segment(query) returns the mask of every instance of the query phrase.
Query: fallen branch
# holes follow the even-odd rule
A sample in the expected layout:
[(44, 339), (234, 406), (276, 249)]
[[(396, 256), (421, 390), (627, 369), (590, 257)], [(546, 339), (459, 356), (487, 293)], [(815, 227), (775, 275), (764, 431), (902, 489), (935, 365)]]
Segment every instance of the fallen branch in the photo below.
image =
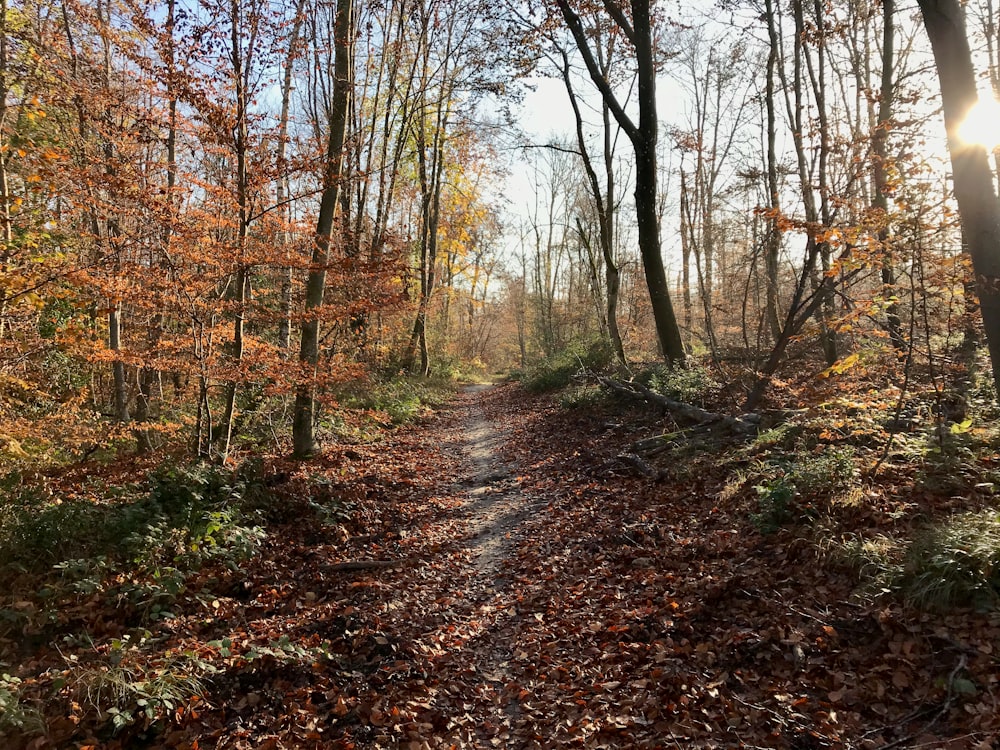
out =
[(639, 456), (634, 453), (625, 452), (618, 455), (617, 460), (630, 465), (636, 469), (641, 475), (654, 479), (659, 479), (661, 476), (661, 472), (653, 467)]
[(700, 425), (720, 426), (741, 434), (756, 434), (761, 417), (756, 414), (745, 414), (737, 417), (715, 413), (696, 406), (675, 400), (658, 393), (635, 381), (623, 383), (610, 378), (594, 374), (595, 378), (599, 384), (608, 389), (631, 398), (641, 400), (661, 406), (677, 416)]
[(330, 573), (361, 571), (377, 569), (385, 569), (402, 567), (413, 562), (412, 558), (404, 558), (399, 560), (364, 560), (348, 561), (323, 565), (320, 568), (321, 572)]

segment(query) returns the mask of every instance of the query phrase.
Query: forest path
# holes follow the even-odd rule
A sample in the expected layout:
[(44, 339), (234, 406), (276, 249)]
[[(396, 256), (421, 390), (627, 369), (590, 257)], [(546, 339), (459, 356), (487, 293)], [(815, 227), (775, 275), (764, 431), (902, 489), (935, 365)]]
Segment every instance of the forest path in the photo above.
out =
[[(432, 656), (433, 681), (440, 684), (438, 705), (442, 713), (455, 715), (454, 698), (461, 698), (466, 715), (455, 718), (435, 742), (457, 747), (504, 746), (514, 742), (513, 726), (520, 712), (514, 696), (510, 664), (516, 645), (512, 639), (512, 624), (526, 613), (519, 611), (514, 583), (517, 573), (516, 547), (524, 540), (525, 521), (543, 508), (546, 499), (524, 492), (520, 481), (523, 467), (506, 449), (510, 431), (503, 418), (512, 405), (496, 385), (474, 384), (462, 388), (443, 419), (432, 422), (428, 437), (441, 448), (441, 461), (454, 460), (455, 474), (446, 489), (455, 504), (443, 515), (443, 523), (458, 522), (456, 543), (440, 562), (452, 572), (443, 579), (427, 579), (427, 588), (412, 588), (404, 598), (412, 602), (413, 596), (442, 605), (431, 609), (425, 622), (441, 624), (427, 631), (416, 646)], [(412, 613), (416, 608), (402, 604), (401, 609)]]
[(472, 487), (466, 491), (469, 499), (463, 510), (473, 528), (473, 536), (469, 546), (475, 552), (480, 584), (489, 586), (493, 576), (501, 570), (508, 558), (521, 523), (533, 511), (533, 504), (520, 490), (515, 470), (499, 453), (505, 437), (502, 427), (487, 418), (483, 408), (482, 395), (492, 389), (491, 385), (477, 384), (464, 387), (460, 397), (460, 426), (466, 442), (464, 452), (470, 464), (471, 473), (462, 482)]

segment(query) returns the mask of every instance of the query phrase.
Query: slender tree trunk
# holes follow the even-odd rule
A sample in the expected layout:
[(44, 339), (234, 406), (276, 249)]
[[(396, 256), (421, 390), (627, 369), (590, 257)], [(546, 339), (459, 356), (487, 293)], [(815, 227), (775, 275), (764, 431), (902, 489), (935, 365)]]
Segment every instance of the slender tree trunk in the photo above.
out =
[[(564, 49), (558, 48), (562, 58), (562, 77), (574, 114), (578, 149), (586, 172), (591, 195), (594, 202), (599, 224), (599, 237), (605, 272), (606, 306), (602, 316), (611, 347), (618, 361), (623, 365), (627, 363), (617, 317), (617, 310), (620, 285), (620, 273), (614, 259), (613, 213), (614, 199), (614, 178), (611, 163), (611, 140), (609, 111), (606, 104), (602, 105), (604, 155), (607, 180), (603, 194), (585, 139), (582, 114), (573, 88), (568, 57)], [(607, 71), (605, 62), (605, 76)]]
[[(797, 126), (796, 147), (800, 149), (801, 131), (801, 89), (805, 78), (809, 79), (816, 107), (820, 140), (815, 176), (809, 171), (803, 171), (803, 152), (799, 150), (800, 172), (807, 221), (814, 224), (822, 222), (823, 227), (830, 224), (828, 177), (828, 159), (830, 152), (830, 138), (826, 100), (826, 44), (823, 13), (824, 7), (820, 0), (813, 0), (813, 28), (819, 30), (815, 34), (816, 60), (810, 53), (810, 35), (806, 25), (803, 0), (793, 0), (792, 5), (796, 35), (795, 65)], [(839, 357), (836, 333), (830, 326), (835, 309), (835, 286), (825, 281), (831, 266), (831, 249), (828, 242), (819, 238), (814, 244), (823, 270), (822, 280), (814, 281), (813, 289), (823, 294), (822, 304), (816, 310), (820, 333), (820, 343), (827, 365), (833, 365)], [(813, 182), (817, 183), (820, 204), (817, 208), (813, 191)], [(811, 277), (816, 278), (814, 266)]]
[(128, 423), (130, 418), (128, 407), (128, 391), (125, 364), (120, 357), (122, 352), (121, 339), (122, 326), (121, 321), (121, 301), (115, 299), (108, 314), (109, 338), (109, 348), (115, 355), (112, 368), (113, 372), (113, 411), (116, 420), (123, 424)]
[(638, 241), (660, 347), (666, 362), (679, 364), (685, 362), (685, 351), (674, 311), (662, 258), (657, 207), (657, 153), (658, 125), (655, 93), (656, 85), (656, 70), (654, 60), (649, 0), (632, 0), (633, 24), (638, 70), (638, 89), (639, 123), (633, 142), (636, 158), (635, 195)]
[[(0, 154), (0, 240), (3, 244), (0, 254), (0, 277), (5, 277), (13, 246), (13, 229), (11, 211), (11, 199), (7, 169), (11, 151), (5, 148)], [(8, 111), (7, 99), (9, 90), (8, 75), (8, 42), (7, 35), (8, 7), (7, 0), (0, 0), (0, 133), (6, 122)], [(3, 290), (0, 294), (0, 343), (5, 336), (7, 297), (7, 292)]]
[[(122, 358), (122, 308), (120, 291), (115, 283), (109, 304), (108, 315), (108, 347), (112, 354), (112, 409), (115, 419), (122, 424), (129, 422), (127, 382), (125, 364)], [(104, 232), (102, 234), (102, 218), (95, 208), (90, 211), (91, 228), (95, 241), (106, 245), (109, 256), (114, 258), (114, 276), (118, 279), (121, 264), (120, 249), (116, 241), (120, 236), (120, 228), (114, 215), (103, 219)], [(109, 179), (115, 177), (114, 146), (105, 134), (101, 148), (104, 158), (104, 173)], [(103, 50), (102, 85), (109, 89), (111, 80), (111, 57), (109, 40), (102, 36)], [(79, 132), (84, 153), (86, 149), (87, 128), (86, 117), (82, 101), (77, 97)], [(96, 15), (99, 24), (104, 25), (105, 6), (99, 1), (96, 5)], [(64, 4), (63, 15), (67, 37), (71, 40), (71, 35), (68, 12)], [(77, 56), (70, 42), (74, 73), (77, 73)], [(110, 119), (110, 113), (106, 108), (102, 116), (106, 121)]]
[[(177, 177), (176, 148), (177, 122), (177, 97), (175, 91), (176, 83), (174, 79), (176, 70), (174, 35), (175, 25), (175, 0), (168, 0), (165, 30), (167, 45), (166, 53), (168, 112), (166, 151), (167, 168), (166, 183), (167, 223), (162, 233), (162, 251), (161, 266), (166, 262), (172, 236), (175, 205), (174, 194)], [(148, 422), (151, 418), (154, 387), (159, 380), (159, 372), (155, 366), (147, 364), (140, 369), (135, 411), (135, 422), (142, 424)], [(163, 315), (157, 312), (152, 320), (148, 337), (147, 348), (151, 355), (158, 349), (162, 335)], [(155, 448), (154, 433), (146, 427), (140, 427), (136, 433), (138, 452), (145, 453)]]
[(779, 317), (779, 256), (782, 239), (779, 220), (780, 208), (776, 146), (775, 70), (780, 51), (773, 4), (774, 0), (765, 0), (765, 14), (767, 19), (769, 43), (769, 52), (767, 60), (765, 100), (766, 110), (766, 142), (767, 146), (766, 161), (768, 200), (770, 215), (764, 252), (766, 309), (765, 315), (768, 328), (775, 342), (781, 334), (781, 323)]
[[(242, 30), (240, 0), (231, 0), (230, 11), (231, 33), (230, 37), (232, 69), (235, 87), (236, 122), (234, 147), (236, 159), (236, 178), (238, 221), (236, 241), (238, 264), (234, 277), (234, 286), (231, 298), (234, 304), (233, 341), (230, 359), (237, 373), (241, 370), (245, 348), (245, 322), (250, 274), (250, 267), (246, 264), (247, 244), (249, 236), (249, 178), (247, 160), (249, 146), (248, 139), (248, 111), (247, 74), (251, 62), (242, 55)], [(239, 374), (227, 385), (226, 401), (219, 433), (216, 437), (220, 438), (219, 460), (224, 463), (228, 457), (232, 440), (237, 398), (240, 385)]]
[(682, 169), (681, 176), (681, 185), (679, 210), (680, 214), (680, 236), (682, 256), (681, 285), (682, 289), (683, 327), (685, 344), (687, 349), (691, 348), (693, 325), (693, 308), (691, 290), (691, 230), (689, 224), (689, 200), (686, 181), (686, 174)]
[[(604, 256), (605, 280), (607, 299), (607, 318), (612, 346), (619, 360), (625, 366), (627, 362), (618, 317), (618, 310), (621, 287), (621, 273), (615, 258), (615, 201), (617, 195), (613, 160), (614, 152), (609, 108), (606, 102), (602, 102), (603, 146), (604, 168), (606, 177), (603, 213), (605, 220), (605, 227), (601, 239), (602, 252)], [(610, 59), (606, 64), (610, 65)]]
[(630, 22), (614, 3), (605, 3), (605, 7), (634, 46), (637, 68), (639, 123), (633, 122), (615, 96), (607, 79), (602, 73), (595, 59), (579, 15), (572, 9), (568, 0), (557, 0), (557, 4), (585, 61), (589, 75), (618, 122), (632, 141), (636, 163), (635, 184), (636, 222), (640, 252), (661, 353), (669, 364), (682, 364), (685, 359), (684, 346), (669, 292), (660, 243), (657, 183), (657, 148), (658, 131), (655, 90), (656, 86), (656, 72), (649, 0), (631, 0), (632, 17)]
[[(298, 0), (293, 11), (295, 15), (289, 38), (287, 55), (285, 61), (281, 89), (281, 107), (279, 121), (276, 161), (276, 191), (277, 203), (280, 208), (283, 224), (280, 234), (286, 260), (290, 260), (291, 233), (290, 228), (292, 219), (291, 204), (285, 205), (288, 199), (287, 180), (287, 161), (288, 127), (291, 105), (291, 94), (293, 87), (293, 67), (296, 56), (303, 18), (304, 0)], [(278, 335), (278, 345), (282, 352), (288, 353), (291, 345), (291, 320), (293, 297), (293, 268), (290, 262), (281, 271), (280, 298), (280, 316)]]
[(885, 325), (891, 341), (896, 350), (901, 353), (907, 349), (902, 332), (896, 288), (895, 270), (892, 252), (892, 242), (888, 220), (888, 152), (887, 143), (892, 124), (895, 87), (893, 79), (894, 49), (894, 0), (882, 0), (883, 21), (882, 69), (879, 107), (876, 128), (872, 141), (874, 163), (873, 174), (873, 207), (881, 213), (883, 223), (878, 232), (878, 237), (882, 246), (881, 277), (883, 289), (883, 297), (887, 300)]
[(299, 458), (307, 458), (320, 450), (315, 434), (316, 408), (315, 380), (319, 361), (319, 345), (320, 309), (325, 295), (326, 272), (339, 201), (339, 192), (342, 188), (342, 176), (351, 91), (353, 12), (352, 0), (337, 0), (335, 31), (335, 72), (326, 163), (320, 208), (310, 270), (307, 277), (305, 307), (306, 315), (302, 325), (299, 360), (303, 370), (303, 382), (298, 386), (293, 415), (293, 454)]

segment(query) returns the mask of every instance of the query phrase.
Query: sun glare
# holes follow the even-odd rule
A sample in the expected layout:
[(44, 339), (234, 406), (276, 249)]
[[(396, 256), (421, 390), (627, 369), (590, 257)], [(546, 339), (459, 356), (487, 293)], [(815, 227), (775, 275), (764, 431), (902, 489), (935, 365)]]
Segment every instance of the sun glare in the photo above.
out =
[(989, 95), (980, 97), (976, 104), (972, 107), (958, 129), (958, 135), (964, 142), (982, 146), (991, 152), (1000, 147), (1000, 101)]

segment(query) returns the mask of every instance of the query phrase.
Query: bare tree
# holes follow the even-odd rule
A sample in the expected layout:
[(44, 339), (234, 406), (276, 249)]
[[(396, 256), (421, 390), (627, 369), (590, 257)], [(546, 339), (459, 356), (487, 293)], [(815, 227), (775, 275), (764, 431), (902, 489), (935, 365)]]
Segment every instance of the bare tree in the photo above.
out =
[(557, 0), (557, 5), (585, 62), (589, 75), (617, 122), (632, 142), (636, 166), (635, 187), (636, 221), (640, 251), (661, 353), (669, 363), (683, 363), (686, 357), (680, 330), (671, 299), (662, 257), (657, 199), (658, 166), (657, 161), (658, 126), (656, 100), (656, 66), (653, 38), (653, 17), (650, 0), (630, 0), (630, 15), (614, 0), (604, 0), (604, 8), (633, 47), (636, 63), (639, 118), (637, 123), (626, 113), (625, 108), (600, 66), (581, 18), (568, 0)]

